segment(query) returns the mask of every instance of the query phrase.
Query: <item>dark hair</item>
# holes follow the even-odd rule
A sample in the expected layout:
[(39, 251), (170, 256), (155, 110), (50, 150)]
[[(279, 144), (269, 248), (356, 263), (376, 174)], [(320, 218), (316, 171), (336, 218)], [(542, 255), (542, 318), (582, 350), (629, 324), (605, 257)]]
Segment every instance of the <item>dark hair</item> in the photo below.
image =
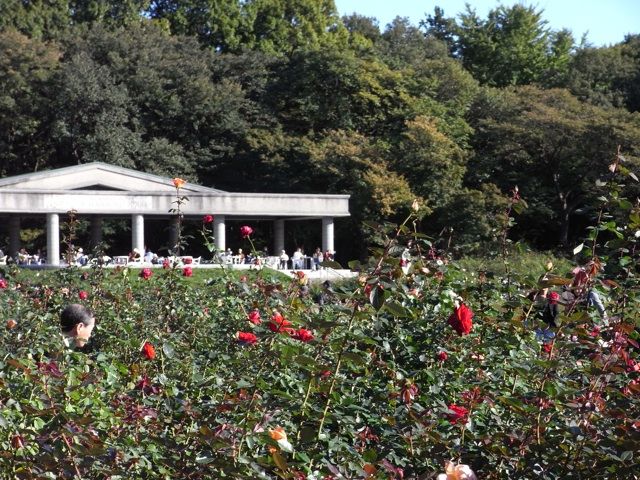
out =
[(60, 324), (63, 332), (70, 332), (77, 324), (82, 323), (85, 325), (89, 325), (94, 317), (93, 312), (84, 306), (79, 304), (68, 304), (62, 312), (60, 318)]

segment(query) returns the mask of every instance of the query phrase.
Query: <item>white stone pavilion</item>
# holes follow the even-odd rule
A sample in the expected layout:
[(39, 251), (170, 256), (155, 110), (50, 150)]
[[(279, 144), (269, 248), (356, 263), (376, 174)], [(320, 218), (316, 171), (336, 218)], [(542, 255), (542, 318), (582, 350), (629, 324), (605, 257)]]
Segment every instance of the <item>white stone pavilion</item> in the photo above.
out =
[[(176, 191), (172, 179), (98, 162), (10, 177), (0, 179), (0, 221), (7, 222), (9, 229), (9, 254), (15, 257), (20, 247), (20, 233), (21, 217), (46, 216), (48, 265), (60, 265), (60, 216), (74, 209), (78, 216), (91, 218), (91, 237), (93, 246), (101, 242), (102, 234), (102, 222), (104, 217), (126, 217), (131, 219), (132, 247), (144, 252), (145, 240), (145, 219), (164, 218), (169, 222), (177, 222), (168, 212), (175, 207)], [(234, 193), (187, 183), (179, 191), (189, 199), (181, 208), (185, 218), (194, 218), (209, 214), (214, 215), (214, 235), (217, 248), (221, 251), (226, 250), (225, 222), (231, 220), (272, 220), (274, 224), (273, 252), (279, 252), (285, 248), (285, 221), (316, 219), (322, 222), (322, 251), (334, 251), (334, 218), (349, 216), (349, 195), (246, 193)], [(170, 238), (167, 243), (173, 245), (178, 238)], [(171, 236), (177, 236), (177, 229), (173, 227)]]

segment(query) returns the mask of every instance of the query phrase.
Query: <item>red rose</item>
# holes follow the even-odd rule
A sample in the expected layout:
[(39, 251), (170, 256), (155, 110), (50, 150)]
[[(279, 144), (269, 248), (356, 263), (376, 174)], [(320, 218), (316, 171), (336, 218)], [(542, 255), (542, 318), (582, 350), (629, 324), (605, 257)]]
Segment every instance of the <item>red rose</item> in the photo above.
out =
[(261, 319), (259, 311), (254, 309), (248, 313), (248, 320), (252, 323), (256, 325), (262, 324), (261, 323)]
[(448, 358), (448, 354), (444, 351), (439, 351), (437, 355), (438, 360), (442, 362), (446, 360)]
[(447, 408), (451, 411), (446, 415), (450, 423), (453, 425), (460, 423), (464, 424), (467, 422), (469, 410), (464, 407), (455, 405), (456, 404), (450, 404)]
[(162, 265), (163, 269), (169, 269), (171, 266), (171, 264), (169, 260), (167, 259), (165, 259)]
[(253, 232), (253, 229), (249, 226), (248, 226), (244, 225), (246, 226), (241, 226), (240, 231), (242, 238), (246, 238), (250, 236)]
[(193, 259), (188, 257), (186, 258), (184, 258), (183, 263), (188, 265), (191, 264), (192, 264)]
[(282, 315), (278, 311), (272, 315), (272, 319), (268, 326), (270, 330), (276, 333), (289, 331), (292, 329), (286, 328), (291, 326), (291, 322), (284, 319)]
[(190, 267), (186, 267), (184, 268), (182, 273), (184, 277), (191, 277), (193, 274), (192, 268)]
[(239, 343), (243, 345), (254, 345), (258, 340), (255, 334), (248, 332), (237, 332), (237, 338)]
[(156, 354), (154, 346), (150, 343), (149, 342), (145, 342), (142, 348), (142, 352), (145, 358), (149, 360), (153, 360), (155, 358)]
[(542, 350), (546, 353), (551, 353), (552, 351), (552, 344), (550, 343), (546, 343), (542, 345)]
[(7, 283), (6, 279), (2, 278), (1, 280), (0, 278), (0, 289), (6, 289), (8, 285), (8, 281)]
[(213, 222), (214, 218), (212, 215), (204, 215), (202, 220), (204, 224), (209, 224)]
[(81, 300), (86, 300), (88, 297), (88, 292), (82, 290), (80, 291), (79, 291), (78, 295)]
[(460, 336), (469, 334), (472, 329), (472, 321), (473, 313), (466, 305), (462, 304), (455, 309), (453, 313), (449, 318), (448, 322)]
[(306, 343), (311, 341), (314, 339), (314, 335), (309, 330), (302, 328), (300, 328), (292, 334), (292, 337), (302, 342)]
[(150, 278), (153, 274), (152, 270), (149, 268), (144, 268), (140, 271), (139, 276), (142, 278), (146, 280)]

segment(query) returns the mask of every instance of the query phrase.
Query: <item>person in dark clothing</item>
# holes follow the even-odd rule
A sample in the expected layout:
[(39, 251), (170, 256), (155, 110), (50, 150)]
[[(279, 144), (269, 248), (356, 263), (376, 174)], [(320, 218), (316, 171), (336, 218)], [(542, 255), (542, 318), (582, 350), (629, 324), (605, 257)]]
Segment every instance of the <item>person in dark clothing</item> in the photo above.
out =
[(91, 347), (87, 344), (92, 335), (95, 324), (95, 320), (93, 312), (84, 306), (79, 304), (68, 304), (61, 313), (60, 320), (61, 329), (65, 346), (73, 348), (78, 351), (88, 351)]
[(551, 327), (555, 327), (556, 328), (560, 326), (559, 318), (560, 312), (558, 302), (561, 296), (556, 292), (553, 291), (548, 293), (547, 297), (547, 301), (543, 309), (542, 314), (542, 320), (546, 323)]
[(325, 280), (322, 284), (322, 290), (316, 295), (315, 300), (320, 306), (323, 306), (331, 301), (334, 293), (332, 287), (330, 280)]

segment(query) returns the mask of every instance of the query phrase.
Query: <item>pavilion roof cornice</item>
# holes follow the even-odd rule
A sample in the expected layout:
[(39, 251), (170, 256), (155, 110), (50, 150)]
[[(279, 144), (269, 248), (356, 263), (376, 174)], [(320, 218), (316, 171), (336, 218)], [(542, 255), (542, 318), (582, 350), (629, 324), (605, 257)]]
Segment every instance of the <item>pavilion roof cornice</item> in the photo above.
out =
[[(107, 191), (99, 190), (48, 190), (14, 189), (6, 188), (0, 189), (0, 213), (27, 213), (31, 214), (64, 213), (70, 210), (75, 210), (80, 214), (125, 215), (135, 213), (150, 215), (166, 215), (175, 205), (176, 196), (174, 192)], [(287, 216), (321, 217), (326, 216), (338, 217), (349, 216), (348, 202), (350, 195), (253, 193), (219, 192), (182, 192), (189, 200), (181, 207), (186, 215), (206, 214), (251, 215), (280, 217)]]

